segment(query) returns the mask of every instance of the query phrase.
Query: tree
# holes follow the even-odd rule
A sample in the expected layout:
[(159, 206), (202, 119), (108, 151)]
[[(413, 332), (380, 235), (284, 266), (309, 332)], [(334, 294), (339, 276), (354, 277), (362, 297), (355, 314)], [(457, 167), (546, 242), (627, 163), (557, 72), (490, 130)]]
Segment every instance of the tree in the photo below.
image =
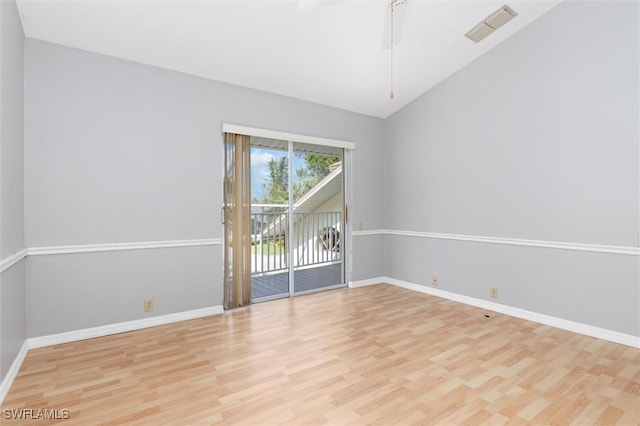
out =
[(330, 166), (340, 161), (340, 157), (314, 154), (296, 154), (299, 156), (304, 156), (305, 162), (305, 167), (297, 168), (296, 173), (298, 180), (294, 186), (294, 198), (297, 201), (316, 185), (325, 177), (330, 173)]
[(288, 195), (288, 164), (287, 157), (283, 156), (279, 160), (271, 159), (268, 164), (269, 170), (269, 176), (267, 181), (264, 185), (264, 195), (262, 203), (269, 204), (286, 204), (289, 202)]

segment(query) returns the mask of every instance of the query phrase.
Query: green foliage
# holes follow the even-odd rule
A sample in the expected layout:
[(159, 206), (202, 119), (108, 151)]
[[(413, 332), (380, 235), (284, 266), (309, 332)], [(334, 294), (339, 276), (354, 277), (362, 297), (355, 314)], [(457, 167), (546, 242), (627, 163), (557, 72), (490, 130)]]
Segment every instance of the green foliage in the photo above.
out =
[(285, 249), (284, 240), (277, 240), (279, 241), (274, 241), (259, 243), (251, 246), (251, 252), (252, 255), (256, 254), (261, 255), (285, 255)]
[(325, 177), (330, 171), (330, 166), (340, 161), (340, 157), (311, 154), (306, 154), (305, 159), (308, 172), (310, 175), (318, 177), (318, 181)]
[[(330, 173), (330, 166), (340, 161), (340, 157), (312, 154), (295, 154), (305, 159), (305, 166), (301, 167), (296, 170), (297, 181), (294, 185), (294, 201), (298, 200)], [(267, 181), (264, 185), (264, 196), (260, 203), (269, 204), (288, 204), (288, 161), (287, 157), (281, 157), (277, 162), (274, 158), (268, 163), (269, 171), (269, 176)]]
[(271, 159), (268, 164), (269, 170), (269, 178), (267, 182), (264, 186), (264, 195), (262, 203), (269, 204), (286, 204), (289, 202), (288, 197), (288, 161), (287, 157), (281, 157), (278, 161)]
[(305, 159), (305, 167), (297, 168), (296, 173), (298, 180), (294, 185), (294, 199), (297, 201), (316, 185), (325, 177), (330, 173), (330, 166), (340, 161), (340, 157), (312, 154), (296, 154)]

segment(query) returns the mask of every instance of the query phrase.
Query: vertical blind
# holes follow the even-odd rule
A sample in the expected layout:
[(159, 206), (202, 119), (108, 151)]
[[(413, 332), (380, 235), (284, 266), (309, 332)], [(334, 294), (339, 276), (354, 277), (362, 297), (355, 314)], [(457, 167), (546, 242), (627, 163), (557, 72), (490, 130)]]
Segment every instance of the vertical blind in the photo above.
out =
[(231, 133), (226, 133), (224, 139), (224, 168), (225, 172), (223, 192), (224, 202), (224, 285), (224, 308), (229, 309), (249, 305), (252, 299), (251, 288), (251, 221), (250, 136)]

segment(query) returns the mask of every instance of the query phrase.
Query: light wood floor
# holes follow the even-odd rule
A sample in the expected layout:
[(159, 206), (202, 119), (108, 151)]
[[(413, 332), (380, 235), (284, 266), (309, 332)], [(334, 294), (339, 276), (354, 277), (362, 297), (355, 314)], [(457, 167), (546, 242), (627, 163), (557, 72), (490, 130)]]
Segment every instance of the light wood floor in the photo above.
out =
[[(122, 424), (247, 424), (258, 425), (429, 424), (450, 425), (473, 424), (578, 424), (637, 425), (639, 421), (640, 357), (639, 350), (386, 285), (339, 290), (260, 304), (221, 315), (107, 337), (30, 351), (6, 399), (3, 408), (69, 408), (71, 419), (52, 422), (59, 425)], [(42, 426), (48, 422), (40, 420), (32, 423)]]

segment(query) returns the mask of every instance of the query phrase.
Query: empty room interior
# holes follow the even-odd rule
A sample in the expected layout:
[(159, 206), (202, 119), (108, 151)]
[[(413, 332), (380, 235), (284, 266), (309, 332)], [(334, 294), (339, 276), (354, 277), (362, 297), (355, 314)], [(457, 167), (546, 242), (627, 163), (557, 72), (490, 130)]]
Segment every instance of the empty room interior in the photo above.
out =
[(61, 1), (1, 0), (0, 5), (0, 424), (204, 424), (283, 425), (321, 424), (640, 425), (640, 9), (638, 1), (422, 1), (418, 0), (160, 1)]

